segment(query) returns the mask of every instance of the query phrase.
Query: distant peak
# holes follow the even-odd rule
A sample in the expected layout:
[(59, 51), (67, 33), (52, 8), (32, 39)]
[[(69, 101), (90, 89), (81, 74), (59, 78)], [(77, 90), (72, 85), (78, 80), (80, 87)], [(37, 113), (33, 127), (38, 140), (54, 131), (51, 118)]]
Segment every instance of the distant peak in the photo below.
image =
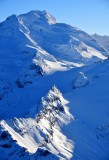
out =
[(14, 21), (12, 20), (18, 20), (17, 16), (14, 14), (10, 16), (5, 20), (9, 21), (8, 20)]

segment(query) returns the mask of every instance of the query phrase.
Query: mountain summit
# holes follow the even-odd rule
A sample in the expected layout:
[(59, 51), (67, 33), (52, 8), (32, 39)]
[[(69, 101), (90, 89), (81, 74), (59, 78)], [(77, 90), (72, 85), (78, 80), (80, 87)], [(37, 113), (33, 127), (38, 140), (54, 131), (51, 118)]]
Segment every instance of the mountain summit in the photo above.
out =
[(30, 11), (29, 13), (25, 14), (23, 14), (19, 16), (18, 17), (24, 20), (28, 20), (26, 19), (30, 20), (28, 22), (32, 24), (32, 23), (36, 23), (35, 22), (40, 24), (40, 23), (52, 25), (52, 24), (56, 24), (57, 23), (55, 17), (51, 15), (51, 14), (46, 11), (37, 11), (33, 10), (35, 11)]
[(87, 160), (109, 160), (109, 107), (108, 102), (109, 98), (108, 94), (109, 90), (108, 84), (109, 80), (108, 67), (109, 66), (108, 37), (101, 37), (97, 35), (92, 36), (81, 30), (66, 24), (57, 22), (55, 18), (52, 15), (45, 11), (30, 11), (29, 13), (18, 15), (20, 16), (13, 15), (7, 18), (4, 22), (0, 23), (0, 157), (4, 160), (10, 159), (13, 160), (60, 160)]

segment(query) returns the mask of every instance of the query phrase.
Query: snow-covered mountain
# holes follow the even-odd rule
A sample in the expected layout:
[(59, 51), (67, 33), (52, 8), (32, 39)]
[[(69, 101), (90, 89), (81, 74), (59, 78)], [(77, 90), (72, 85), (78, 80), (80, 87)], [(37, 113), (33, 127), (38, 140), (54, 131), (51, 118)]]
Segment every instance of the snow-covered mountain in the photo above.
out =
[[(52, 15), (45, 11), (31, 11), (29, 13), (17, 16), (13, 15), (7, 18), (4, 22), (0, 23), (0, 157), (4, 160), (42, 160), (40, 159), (51, 160), (65, 160), (69, 159), (76, 160), (109, 160), (109, 118), (108, 93), (109, 89), (108, 84), (109, 78), (108, 69), (109, 65), (108, 56), (109, 56), (108, 49), (96, 38), (76, 28), (66, 24), (57, 22), (55, 18)], [(105, 45), (107, 41), (103, 40)]]
[[(60, 126), (61, 126), (70, 122), (73, 117), (72, 116), (65, 105), (68, 103), (64, 100), (61, 94), (56, 87), (53, 87), (49, 92), (45, 98), (42, 98), (41, 103), (37, 107), (33, 108), (31, 112), (24, 118), (18, 118), (20, 119), (14, 118), (13, 120), (1, 121), (1, 124), (4, 129), (10, 133), (13, 139), (17, 141), (19, 145), (25, 148), (31, 153), (35, 153), (38, 148), (43, 148), (56, 155), (60, 158), (71, 158), (72, 156), (71, 151), (72, 153), (72, 147), (73, 147), (70, 141), (61, 132)], [(34, 114), (38, 112), (40, 112), (36, 115)], [(13, 156), (13, 154), (10, 155)]]
[(105, 49), (108, 53), (109, 51), (109, 36), (103, 35), (105, 36), (97, 35), (99, 34), (95, 34), (91, 36)]

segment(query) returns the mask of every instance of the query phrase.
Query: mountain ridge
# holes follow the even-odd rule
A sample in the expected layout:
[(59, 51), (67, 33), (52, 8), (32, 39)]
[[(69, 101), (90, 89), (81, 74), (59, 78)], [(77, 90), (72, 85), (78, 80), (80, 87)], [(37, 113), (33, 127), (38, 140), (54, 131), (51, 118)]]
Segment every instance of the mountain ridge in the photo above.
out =
[[(30, 11), (29, 13), (20, 15), (19, 16), (13, 15), (0, 24), (0, 125), (0, 156), (5, 160), (10, 158), (13, 160), (30, 160), (43, 159), (47, 160), (58, 159), (65, 160), (69, 159), (74, 160), (99, 160), (103, 159), (108, 160), (109, 147), (108, 138), (109, 132), (108, 91), (109, 90), (108, 85), (109, 76), (108, 71), (109, 62), (108, 58), (109, 54), (107, 48), (104, 47), (107, 42), (104, 38), (104, 45), (101, 44), (99, 40), (83, 31), (66, 24), (57, 22), (55, 18), (52, 15), (45, 11)], [(50, 128), (51, 124), (55, 118), (56, 122), (52, 128), (54, 132), (54, 137)], [(43, 146), (38, 147), (39, 144), (43, 144)], [(44, 147), (45, 142), (51, 142), (46, 144)]]

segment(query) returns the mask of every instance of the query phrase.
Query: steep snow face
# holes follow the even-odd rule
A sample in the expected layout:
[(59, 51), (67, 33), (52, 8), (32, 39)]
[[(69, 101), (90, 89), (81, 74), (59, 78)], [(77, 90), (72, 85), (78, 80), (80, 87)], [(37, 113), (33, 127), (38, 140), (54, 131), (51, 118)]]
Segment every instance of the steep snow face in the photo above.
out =
[(109, 36), (103, 36), (96, 34), (92, 35), (92, 37), (105, 49), (108, 53), (109, 51)]
[[(109, 150), (109, 145), (108, 141), (109, 137), (109, 133), (108, 92), (109, 88), (108, 86), (109, 76), (108, 72), (109, 62), (107, 58), (108, 54), (106, 48), (102, 47), (100, 43), (91, 36), (84, 32), (78, 29), (62, 23), (57, 23), (54, 17), (49, 14), (49, 13), (37, 11), (33, 11), (26, 14), (18, 16), (13, 15), (1, 24), (0, 22), (0, 118), (2, 127), (7, 131), (5, 133), (0, 127), (0, 156), (5, 160), (10, 156), (12, 160), (18, 159), (23, 160), (43, 159), (50, 160), (54, 159), (91, 160), (98, 160), (103, 159), (108, 160)], [(61, 90), (62, 94), (55, 88), (51, 90), (50, 89), (54, 84)], [(72, 116), (74, 114), (75, 120), (71, 122)], [(46, 96), (42, 100), (39, 105), (40, 98)], [(63, 95), (68, 101), (64, 100)], [(65, 106), (69, 106), (70, 112), (67, 107)]]
[(0, 72), (3, 78), (9, 77), (10, 81), (11, 82), (16, 79), (21, 75), (23, 71), (29, 74), (32, 71), (26, 70), (30, 66), (35, 62), (36, 66), (38, 66), (43, 69), (43, 73), (48, 74), (55, 73), (53, 72), (67, 70), (73, 67), (80, 67), (85, 65), (89, 65), (101, 60), (105, 60), (107, 53), (91, 36), (84, 32), (68, 25), (67, 24), (57, 23), (55, 18), (50, 14), (44, 11), (31, 11), (29, 13), (17, 16), (13, 15), (7, 18), (4, 22), (0, 23), (0, 57), (1, 55), (0, 64)]
[[(18, 147), (16, 143), (8, 140), (4, 141), (0, 140), (0, 147), (1, 153), (4, 152), (6, 156), (13, 155), (11, 157), (19, 156), (22, 151), (25, 156), (21, 160), (25, 160), (26, 154), (28, 158), (39, 155), (47, 155), (45, 156), (38, 156), (39, 160), (41, 159), (48, 159), (52, 160), (53, 154), (45, 154), (53, 151), (53, 152), (57, 157), (57, 159), (61, 159), (66, 156), (58, 154), (60, 150), (64, 148), (64, 144), (62, 142), (64, 142), (68, 144), (67, 148), (70, 149), (70, 157), (68, 152), (63, 152), (68, 155), (71, 160), (85, 160), (83, 159), (93, 160), (91, 159), (98, 160), (103, 159), (108, 160), (109, 150), (109, 111), (108, 100), (109, 98), (108, 93), (109, 89), (108, 85), (109, 79), (109, 70), (108, 72), (109, 61), (108, 60), (102, 63), (97, 63), (93, 65), (85, 67), (78, 68), (67, 71), (62, 72), (58, 72), (51, 75), (38, 77), (34, 83), (27, 87), (23, 89), (18, 89), (13, 90), (13, 97), (10, 93), (4, 100), (11, 104), (13, 102), (9, 100), (15, 99), (15, 107), (13, 107), (14, 115), (17, 115), (15, 119), (12, 111), (8, 110), (8, 121), (5, 117), (1, 122), (2, 125), (10, 134), (17, 142), (21, 146), (26, 147), (28, 151)], [(60, 89), (65, 97), (68, 101), (63, 100), (62, 96), (58, 90), (52, 89), (42, 100), (40, 104), (38, 99), (42, 97), (49, 89), (54, 83)], [(54, 140), (52, 140), (51, 131), (49, 120), (53, 120), (52, 114), (56, 115), (57, 118), (59, 118), (57, 123), (53, 126), (54, 134)], [(41, 144), (45, 144), (45, 148), (41, 147), (42, 151), (38, 150), (34, 155), (27, 152), (29, 151), (33, 153), (38, 148), (36, 147)], [(69, 106), (70, 112), (64, 108), (65, 112), (63, 117), (63, 109), (61, 110), (59, 109), (61, 105), (65, 106)], [(33, 107), (30, 112), (28, 105), (29, 104), (33, 105), (37, 104), (37, 107)], [(57, 107), (61, 115), (58, 114), (52, 109)], [(69, 113), (73, 114), (75, 120), (68, 123), (72, 117)], [(50, 143), (41, 143), (49, 140), (49, 138), (46, 133), (50, 135), (50, 139)], [(80, 83), (76, 83), (76, 87), (74, 89), (74, 80)], [(10, 147), (9, 143), (11, 143), (12, 147), (10, 148), (4, 148), (4, 146)], [(24, 110), (28, 111), (28, 114), (24, 114)], [(46, 108), (48, 110), (53, 110), (50, 112), (46, 112)], [(19, 104), (18, 106), (16, 99), (18, 98)], [(17, 146), (16, 147), (17, 153), (13, 146)], [(19, 115), (23, 115), (18, 117), (18, 112), (20, 112)], [(53, 148), (48, 147), (52, 144)], [(26, 105), (26, 109), (25, 110), (24, 101)], [(22, 106), (21, 110), (19, 111), (21, 104)], [(61, 99), (61, 103), (57, 98)], [(67, 125), (66, 125), (62, 124), (67, 122)], [(57, 145), (58, 141), (61, 144)], [(70, 158), (71, 154), (74, 155)], [(51, 109), (51, 103), (53, 108)], [(57, 146), (61, 147), (63, 148), (58, 148)], [(61, 134), (61, 136), (56, 136)], [(62, 136), (62, 141), (60, 142)], [(62, 120), (64, 117), (64, 121)], [(54, 156), (54, 160), (56, 157)]]
[[(52, 153), (56, 155), (61, 159), (69, 159), (72, 157), (72, 153), (73, 145), (72, 141), (68, 140), (66, 136), (61, 132), (61, 129), (62, 125), (67, 125), (71, 120), (73, 118), (68, 109), (66, 105), (68, 103), (62, 96), (62, 95), (58, 89), (54, 86), (49, 92), (45, 98), (42, 98), (41, 104), (37, 107), (33, 108), (27, 117), (30, 117), (28, 118), (19, 118), (21, 119), (14, 118), (13, 120), (1, 121), (1, 125), (4, 129), (4, 130), (8, 131), (14, 140), (16, 140), (19, 145), (27, 149), (30, 153), (34, 153), (40, 148), (47, 150)], [(35, 113), (37, 109), (38, 114), (36, 116)]]
[(55, 17), (54, 17), (49, 13), (45, 11), (30, 11), (29, 13), (20, 15), (19, 18), (23, 19), (23, 20), (26, 24), (30, 25), (34, 24), (34, 26), (36, 22), (36, 25), (39, 24), (49, 25), (56, 24), (57, 23)]
[(48, 160), (52, 159), (54, 160), (58, 160), (59, 158), (54, 155), (47, 150), (39, 148), (36, 152), (37, 153), (31, 154), (24, 148), (15, 143), (16, 141), (12, 139), (11, 135), (8, 132), (4, 131), (2, 132), (0, 132), (0, 158), (1, 156), (3, 160), (9, 159), (13, 160), (17, 159), (15, 160), (36, 160), (34, 159), (40, 160), (44, 160), (42, 159)]
[(106, 59), (106, 52), (91, 36), (84, 32), (78, 29), (62, 23), (57, 23), (54, 17), (48, 13), (44, 11), (43, 12), (39, 11), (31, 11), (31, 12), (19, 16), (13, 15), (7, 18), (4, 22), (0, 23), (0, 87), (1, 91), (0, 94), (1, 100), (8, 92), (12, 92), (12, 88), (16, 85), (20, 88), (22, 88), (36, 81), (37, 77), (41, 75), (47, 75), (52, 74), (57, 71), (65, 71), (75, 67), (80, 67), (86, 65), (90, 65), (96, 62), (101, 61)]

